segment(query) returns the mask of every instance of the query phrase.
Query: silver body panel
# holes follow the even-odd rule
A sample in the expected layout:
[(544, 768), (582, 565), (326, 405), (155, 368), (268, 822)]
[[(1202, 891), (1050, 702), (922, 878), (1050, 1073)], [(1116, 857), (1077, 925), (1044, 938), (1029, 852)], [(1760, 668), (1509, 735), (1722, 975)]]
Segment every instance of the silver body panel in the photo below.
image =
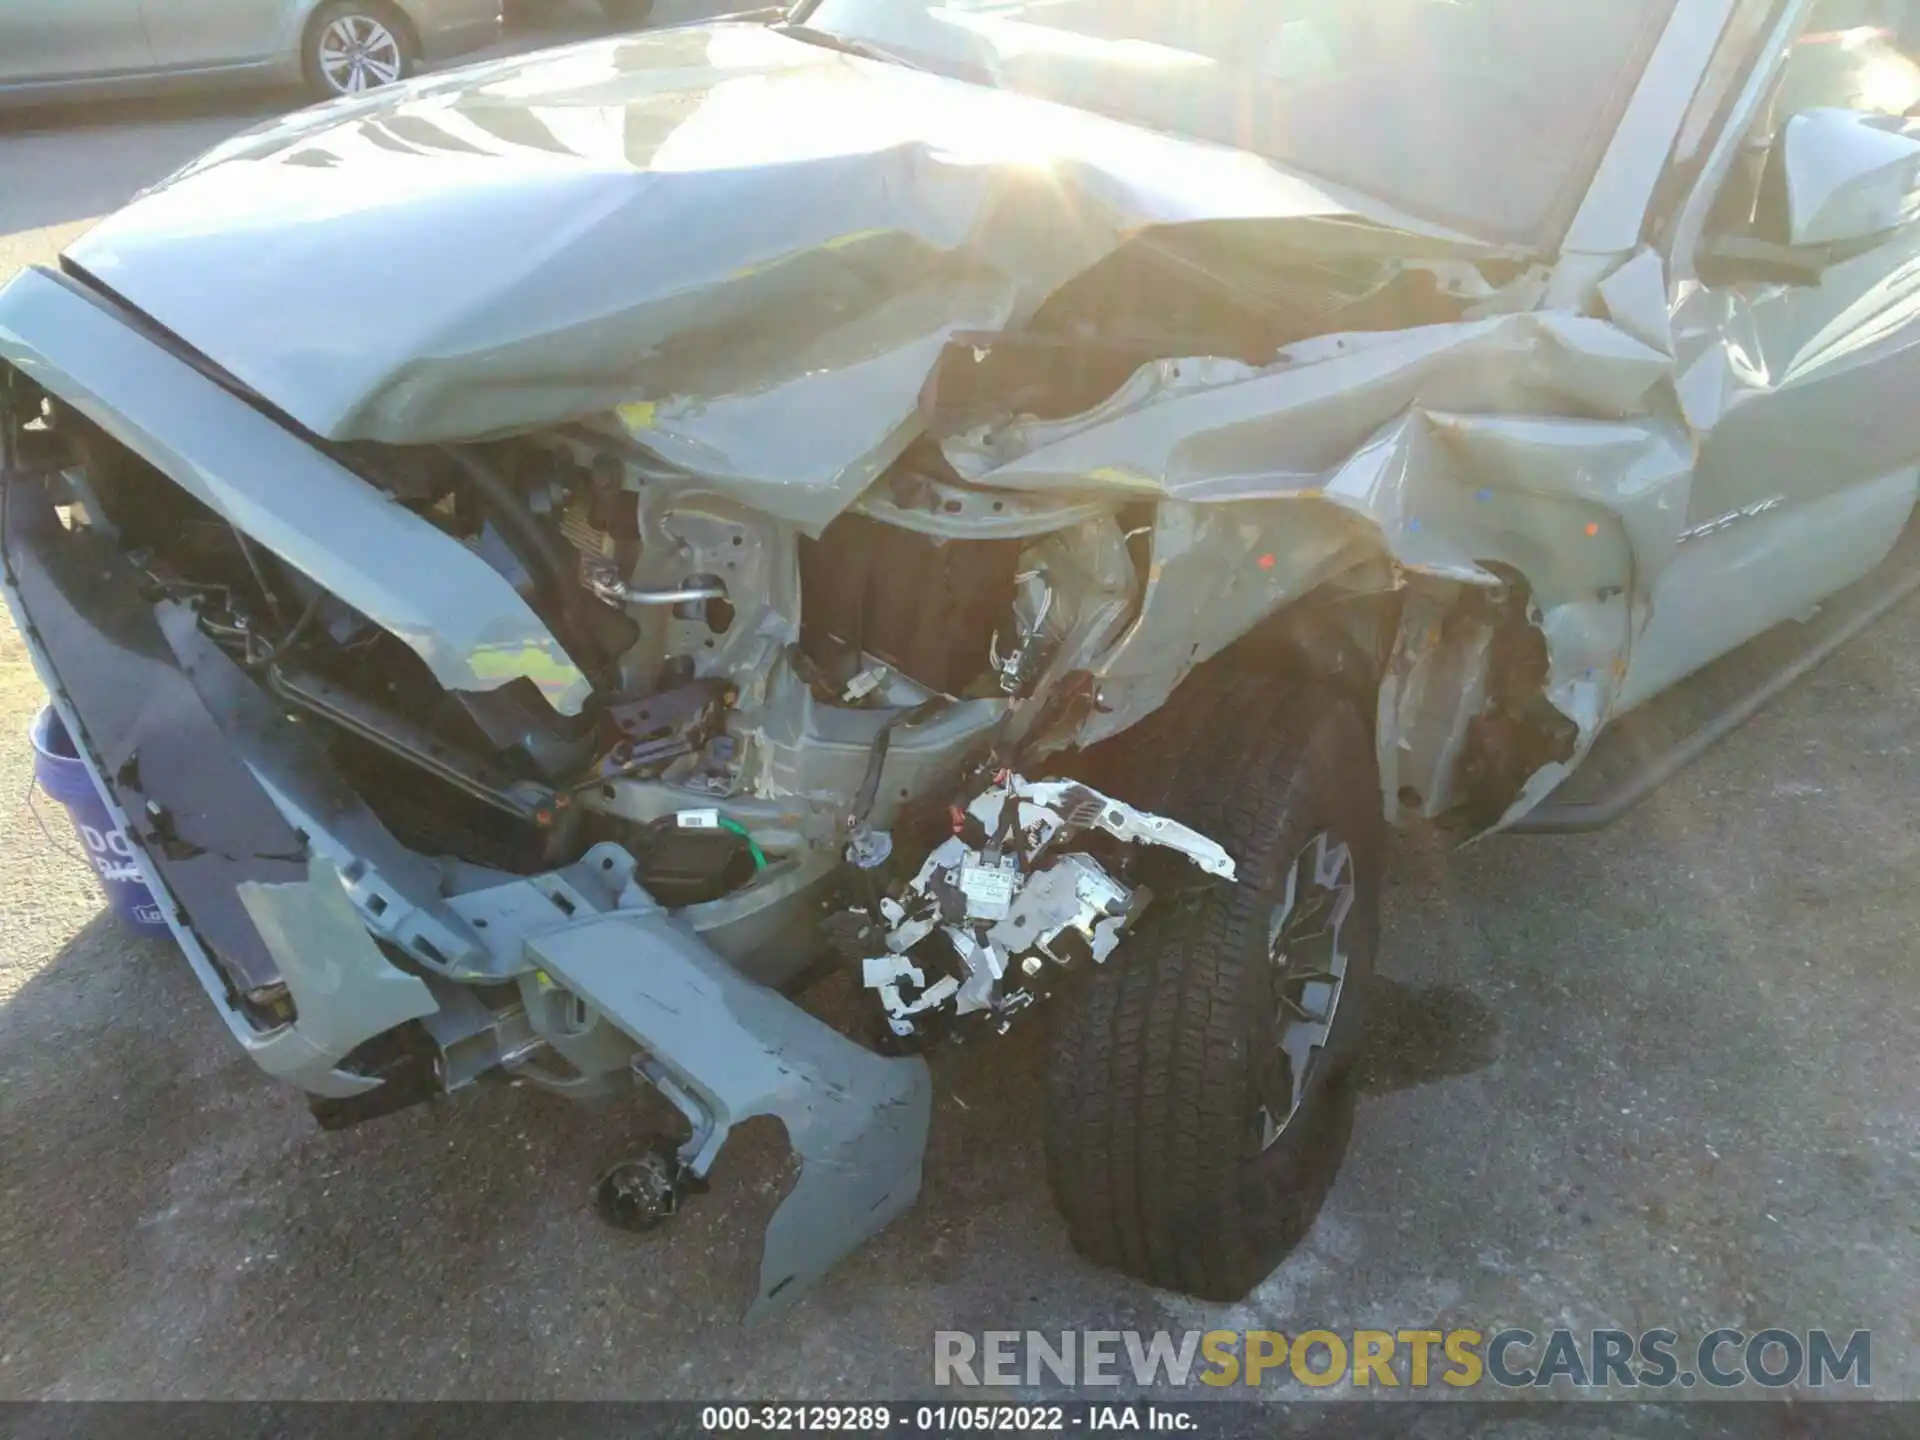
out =
[[(68, 260), (293, 421), (311, 443), (55, 277), (29, 273), (0, 294), (0, 357), (84, 413), (242, 531), (406, 641), (448, 688), (481, 692), (523, 675), (563, 714), (581, 708), (586, 681), (549, 631), (496, 572), (324, 454), (340, 442), (457, 443), (568, 424), (639, 447), (654, 460), (635, 512), (651, 544), (632, 585), (665, 587), (731, 565), (739, 619), (719, 643), (658, 622), (664, 645), (738, 690), (729, 812), (796, 855), (738, 898), (668, 917), (617, 845), (527, 879), (435, 868), (367, 821), (323, 816), (312, 768), (247, 760), (283, 819), (312, 838), (311, 873), (246, 891), (246, 905), (297, 973), (306, 947), (359, 921), (372, 939), (337, 946), (386, 1011), (421, 1014), (443, 1044), (507, 1065), (507, 1021), (467, 1016), (459, 985), (482, 979), (519, 986), (529, 1047), (552, 1046), (587, 1088), (642, 1073), (719, 1129), (755, 1112), (780, 1115), (800, 1152), (849, 1189), (797, 1189), (770, 1239), (761, 1300), (819, 1271), (912, 1198), (924, 1121), (924, 1074), (838, 1049), (801, 1012), (741, 976), (790, 977), (780, 938), (837, 865), (846, 808), (888, 711), (823, 703), (794, 669), (800, 539), (853, 512), (948, 541), (1015, 536), (1064, 593), (1032, 691), (1085, 675), (1095, 702), (1055, 746), (1102, 741), (1155, 712), (1191, 670), (1313, 592), (1398, 600), (1377, 706), (1381, 804), (1392, 819), (1445, 813), (1460, 795), (1462, 758), (1496, 680), (1496, 601), (1524, 585), (1525, 624), (1545, 656), (1535, 690), (1572, 738), (1503, 797), (1497, 824), (1525, 816), (1578, 765), (1608, 722), (1872, 570), (1913, 515), (1919, 475), (1920, 305), (1920, 228), (1881, 201), (1835, 207), (1831, 171), (1793, 174), (1800, 238), (1861, 241), (1798, 281), (1705, 274), (1710, 217), (1810, 9), (1680, 0), (1569, 229), (1553, 253), (1511, 253), (1250, 155), (729, 24), (588, 44), (425, 81), (273, 123), (216, 149), (77, 243)], [(1460, 302), (1445, 321), (1310, 335), (1257, 359), (1177, 352), (1147, 361), (1091, 407), (930, 429), (924, 392), (955, 336), (979, 355), (1144, 232), (1201, 238), (1222, 221), (1248, 225), (1275, 254), (1431, 277)], [(872, 819), (937, 793), (971, 745), (1039, 708), (974, 697), (894, 743)], [(277, 1071), (325, 1094), (369, 1012), (320, 1026)], [(672, 772), (582, 801), (633, 822), (675, 814), (702, 792)], [(875, 483), (913, 443), (933, 443), (952, 472), (910, 498)], [(38, 645), (33, 650), (110, 803), (114, 786)], [(1759, 42), (1727, 59), (1722, 26), (1760, 17)], [(1675, 137), (1699, 131), (1698, 170), (1673, 171)], [(373, 941), (432, 973), (409, 987)], [(1152, 520), (1123, 534), (1121, 507), (1145, 502)], [(279, 1041), (235, 1029), (258, 1057)]]
[[(325, 0), (12, 0), (0, 9), (0, 102), (57, 102), (166, 88), (241, 83), (296, 83), (301, 80), (301, 47), (307, 28)], [(499, 34), (499, 0), (393, 0), (425, 59), (440, 60), (486, 45)]]

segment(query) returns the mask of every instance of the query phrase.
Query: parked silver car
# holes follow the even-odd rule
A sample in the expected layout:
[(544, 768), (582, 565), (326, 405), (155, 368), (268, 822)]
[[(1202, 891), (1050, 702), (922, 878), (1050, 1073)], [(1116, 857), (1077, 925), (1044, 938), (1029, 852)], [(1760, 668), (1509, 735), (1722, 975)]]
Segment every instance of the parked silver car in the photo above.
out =
[[(1461, 836), (1603, 824), (1920, 582), (1920, 141), (1910, 63), (1830, 30), (1807, 0), (1050, 0), (814, 0), (785, 22), (702, 25), (571, 46), (289, 117), (225, 143), (0, 293), (0, 574), (31, 655), (195, 971), (239, 1044), (340, 1126), (505, 1073), (570, 1098), (656, 1087), (687, 1126), (601, 1181), (600, 1206), (621, 1224), (658, 1224), (703, 1184), (736, 1122), (778, 1116), (802, 1165), (766, 1236), (758, 1308), (783, 1304), (917, 1195), (932, 1092), (921, 1049), (1049, 1020), (1048, 1175), (1077, 1247), (1160, 1286), (1231, 1298), (1263, 1278), (1310, 1221), (1349, 1133), (1391, 824), (1452, 826)], [(860, 1042), (788, 998), (823, 964), (870, 1020)]]
[(421, 65), (489, 45), (500, 32), (500, 0), (5, 0), (0, 5), (0, 100), (69, 100), (168, 88), (244, 83), (302, 83), (321, 98), (356, 93), (401, 79)]
[[(649, 20), (655, 8), (655, 0), (597, 0), (598, 8), (611, 24), (637, 29)], [(539, 23), (563, 7), (564, 0), (503, 0), (503, 15), (509, 24)]]

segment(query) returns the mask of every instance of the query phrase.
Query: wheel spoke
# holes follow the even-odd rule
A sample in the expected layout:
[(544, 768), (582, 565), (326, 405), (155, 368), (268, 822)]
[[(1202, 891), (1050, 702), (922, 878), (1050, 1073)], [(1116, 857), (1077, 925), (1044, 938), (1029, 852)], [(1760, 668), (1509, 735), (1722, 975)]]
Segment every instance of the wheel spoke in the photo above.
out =
[(1255, 1127), (1261, 1152), (1271, 1148), (1288, 1126), (1303, 1100), (1337, 1014), (1348, 965), (1342, 931), (1358, 897), (1350, 849), (1323, 831), (1301, 849), (1287, 878), (1285, 898), (1275, 906), (1269, 929), (1273, 992), (1274, 1057), (1261, 1073)]
[(1317, 937), (1325, 933), (1333, 918), (1340, 898), (1337, 891), (1316, 890), (1312, 895), (1301, 900), (1288, 921), (1283, 937), (1291, 946)]

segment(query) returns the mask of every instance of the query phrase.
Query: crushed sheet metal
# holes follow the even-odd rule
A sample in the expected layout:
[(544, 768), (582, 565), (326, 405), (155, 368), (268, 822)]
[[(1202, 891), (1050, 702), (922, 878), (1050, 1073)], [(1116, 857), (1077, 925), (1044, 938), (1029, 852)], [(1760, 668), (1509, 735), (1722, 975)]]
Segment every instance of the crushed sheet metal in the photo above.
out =
[(334, 1068), (357, 1046), (410, 1020), (433, 1014), (439, 1006), (424, 982), (397, 969), (381, 954), (331, 861), (315, 856), (306, 881), (275, 885), (246, 880), (237, 887), (237, 895), (278, 966), (299, 1017), (292, 1033), (303, 1043), (304, 1055), (284, 1044), (273, 1053), (273, 1062), (294, 1067), (271, 1072), (316, 1094), (342, 1096), (373, 1090), (382, 1083), (378, 1078), (349, 1075)]
[(703, 1113), (710, 1127), (700, 1152), (711, 1157), (734, 1125), (756, 1115), (773, 1115), (781, 1121), (801, 1166), (799, 1178), (768, 1224), (757, 1296), (745, 1318), (756, 1322), (794, 1299), (836, 1262), (885, 1226), (916, 1199), (931, 1111), (931, 1082), (924, 1060), (880, 1057), (854, 1044), (771, 989), (752, 983), (659, 909), (625, 909), (527, 938), (528, 953), (538, 968), (606, 1015)]
[[(1694, 440), (1672, 404), (1671, 336), (1654, 319), (1653, 295), (1665, 287), (1657, 255), (1630, 259), (1602, 289), (1617, 319), (1548, 312), (1508, 314), (1390, 333), (1324, 336), (1286, 349), (1272, 366), (1194, 359), (1150, 362), (1104, 403), (1071, 418), (1018, 421), (944, 439), (942, 449), (960, 474), (986, 487), (1071, 493), (1108, 488), (1212, 506), (1237, 502), (1183, 589), (1182, 628), (1138, 646), (1102, 696), (1118, 713), (1094, 724), (1109, 734), (1159, 703), (1173, 680), (1245, 631), (1245, 606), (1212, 603), (1253, 587), (1261, 570), (1306, 589), (1355, 560), (1353, 523), (1405, 578), (1497, 589), (1507, 568), (1530, 582), (1549, 656), (1548, 699), (1578, 727), (1577, 746), (1557, 774), (1578, 763), (1617, 704), (1626, 662), (1653, 588), (1673, 557), (1693, 492)], [(1382, 773), (1398, 773), (1411, 728), (1433, 729), (1419, 710), (1423, 665), (1463, 674), (1463, 657), (1416, 659), (1437, 638), (1420, 629), (1401, 636), (1399, 648), (1411, 684), (1382, 699), (1380, 745)], [(1501, 820), (1510, 823), (1552, 788), (1534, 783)], [(1457, 748), (1457, 726), (1441, 728), (1443, 748)], [(1127, 675), (1158, 674), (1155, 683), (1129, 688)], [(1273, 608), (1293, 596), (1274, 587)]]
[(1041, 100), (814, 47), (759, 26), (684, 27), (527, 57), (467, 77), (395, 87), (372, 100), (305, 112), (228, 143), (98, 226), (69, 250), (74, 260), (321, 436), (402, 444), (474, 439), (604, 413), (663, 456), (773, 515), (816, 526), (848, 507), (916, 433), (918, 392), (952, 334), (1018, 325), (1053, 292), (1148, 226), (1253, 219), (1353, 233), (1356, 214), (1441, 250), (1466, 238), (1244, 152), (1166, 135)]

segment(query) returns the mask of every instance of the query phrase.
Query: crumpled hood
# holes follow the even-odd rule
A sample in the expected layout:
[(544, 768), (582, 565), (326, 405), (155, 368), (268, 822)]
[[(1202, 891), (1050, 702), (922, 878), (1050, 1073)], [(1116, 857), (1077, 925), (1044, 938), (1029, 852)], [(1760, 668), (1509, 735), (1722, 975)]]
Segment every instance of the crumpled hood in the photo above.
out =
[(579, 45), (436, 77), (295, 115), (222, 145), (98, 227), (70, 250), (70, 259), (323, 438), (407, 443), (471, 439), (613, 410), (661, 454), (800, 522), (821, 522), (849, 504), (912, 437), (918, 390), (953, 331), (1005, 327), (1144, 226), (1197, 220), (1358, 216), (1429, 235), (1446, 233), (1235, 150), (1175, 138), (1039, 100), (826, 50), (755, 25), (722, 24)]

